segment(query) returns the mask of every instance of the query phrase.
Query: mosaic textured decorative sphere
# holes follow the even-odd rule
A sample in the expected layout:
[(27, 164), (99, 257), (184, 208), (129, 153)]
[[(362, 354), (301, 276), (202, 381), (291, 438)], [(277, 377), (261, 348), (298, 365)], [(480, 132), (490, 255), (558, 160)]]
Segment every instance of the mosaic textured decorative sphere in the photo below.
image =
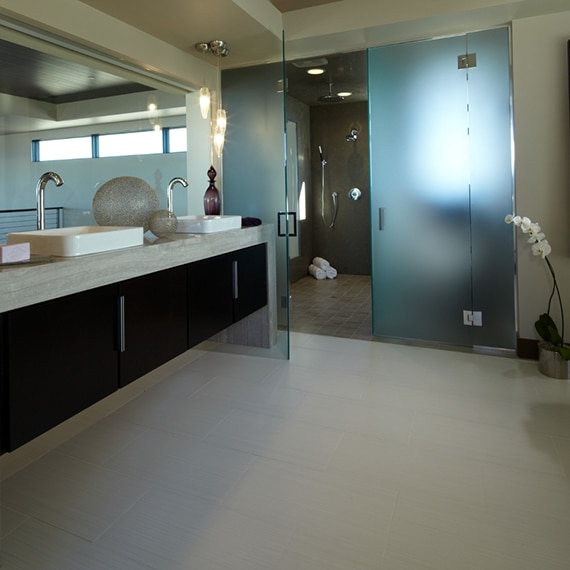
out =
[(158, 237), (167, 237), (171, 234), (176, 233), (178, 225), (178, 221), (175, 214), (168, 210), (157, 210), (150, 218), (149, 223), (150, 230)]
[(103, 226), (132, 226), (143, 227), (146, 232), (149, 228), (150, 217), (159, 209), (159, 199), (155, 190), (145, 181), (139, 177), (123, 176), (106, 181), (97, 191), (93, 200), (93, 215), (98, 225)]

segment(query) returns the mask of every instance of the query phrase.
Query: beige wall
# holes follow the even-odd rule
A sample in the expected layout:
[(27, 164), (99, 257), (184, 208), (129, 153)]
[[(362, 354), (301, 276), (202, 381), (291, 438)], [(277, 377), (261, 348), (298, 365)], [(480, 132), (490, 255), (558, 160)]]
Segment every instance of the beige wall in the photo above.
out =
[[(555, 267), (562, 291), (566, 293), (564, 301), (566, 316), (570, 319), (570, 226), (568, 222), (570, 213), (570, 138), (567, 43), (570, 38), (570, 12), (513, 21), (513, 55), (516, 206), (517, 212), (540, 223), (553, 248), (551, 259)], [(544, 262), (531, 254), (529, 246), (519, 234), (518, 243), (518, 257), (519, 331), (522, 338), (536, 338), (533, 324), (539, 314), (545, 311), (551, 284)], [(566, 328), (570, 334), (570, 320)]]

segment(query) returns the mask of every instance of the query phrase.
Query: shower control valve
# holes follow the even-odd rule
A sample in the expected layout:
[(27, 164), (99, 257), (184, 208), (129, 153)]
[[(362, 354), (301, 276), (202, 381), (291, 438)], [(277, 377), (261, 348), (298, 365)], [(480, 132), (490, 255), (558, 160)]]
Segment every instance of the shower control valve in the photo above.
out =
[(362, 196), (362, 192), (358, 188), (354, 187), (349, 190), (348, 193), (349, 198), (355, 201), (359, 200)]

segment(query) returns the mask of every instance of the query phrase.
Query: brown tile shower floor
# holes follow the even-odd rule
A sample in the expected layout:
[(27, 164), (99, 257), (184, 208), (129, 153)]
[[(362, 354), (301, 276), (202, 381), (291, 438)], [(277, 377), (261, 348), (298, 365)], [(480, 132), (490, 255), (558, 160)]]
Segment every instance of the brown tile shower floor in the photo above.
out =
[(291, 331), (338, 337), (371, 340), (371, 276), (339, 274), (336, 279), (318, 280), (309, 275), (292, 284), (291, 289)]

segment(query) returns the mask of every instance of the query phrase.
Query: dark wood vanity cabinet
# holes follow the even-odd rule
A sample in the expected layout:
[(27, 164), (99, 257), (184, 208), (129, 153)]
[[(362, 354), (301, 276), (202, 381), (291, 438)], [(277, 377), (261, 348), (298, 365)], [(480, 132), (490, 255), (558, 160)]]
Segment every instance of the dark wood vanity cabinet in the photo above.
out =
[(2, 315), (2, 392), (3, 420), (2, 432), (5, 450), (15, 449), (113, 392), (118, 388), (118, 354), (115, 348), (116, 314), (116, 285), (110, 285), (11, 311)]
[(2, 313), (0, 319), (0, 452), (13, 450), (220, 331), (267, 304), (267, 276), (266, 243), (233, 252), (145, 275), (117, 283)]
[(119, 316), (118, 336), (119, 356), (119, 386), (124, 386), (187, 350), (187, 311), (186, 266), (180, 266), (128, 280), (119, 284), (118, 312)]
[(234, 273), (233, 277), (235, 285), (234, 290), (233, 321), (236, 322), (249, 315), (267, 304), (267, 249), (266, 244), (260, 244), (234, 252), (233, 262), (234, 266)]
[(232, 266), (233, 254), (230, 253), (201, 260), (188, 265), (188, 346), (192, 347), (207, 339), (224, 329), (233, 324)]
[(267, 304), (267, 244), (259, 244), (254, 246), (195, 262), (188, 266), (188, 338), (190, 348), (218, 333)]

